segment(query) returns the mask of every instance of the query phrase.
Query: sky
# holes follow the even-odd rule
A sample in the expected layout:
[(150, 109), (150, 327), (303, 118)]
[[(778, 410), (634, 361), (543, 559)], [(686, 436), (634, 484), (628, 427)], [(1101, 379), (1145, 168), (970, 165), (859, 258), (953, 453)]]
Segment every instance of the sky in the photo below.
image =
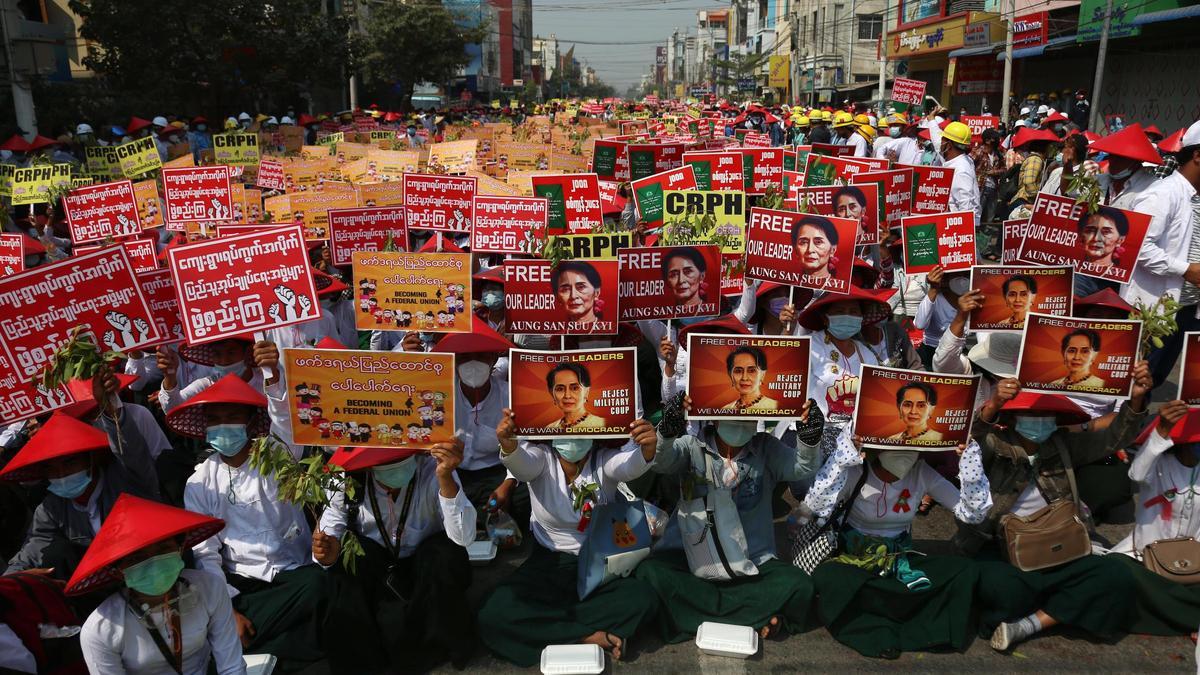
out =
[(696, 11), (703, 9), (721, 9), (730, 7), (729, 1), (701, 0), (532, 0), (534, 35), (545, 38), (552, 33), (558, 37), (560, 51), (564, 53), (575, 43), (575, 56), (579, 61), (596, 69), (598, 77), (622, 94), (630, 84), (637, 84), (653, 63), (656, 45), (665, 45), (667, 37), (676, 29), (696, 35)]

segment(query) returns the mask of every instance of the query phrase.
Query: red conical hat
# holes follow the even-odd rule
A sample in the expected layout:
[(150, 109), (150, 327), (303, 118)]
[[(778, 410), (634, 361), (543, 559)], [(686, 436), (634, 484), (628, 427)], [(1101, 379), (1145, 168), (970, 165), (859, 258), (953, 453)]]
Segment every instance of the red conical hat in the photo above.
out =
[(65, 414), (55, 413), (43, 427), (35, 433), (0, 472), (0, 479), (26, 481), (44, 478), (45, 461), (87, 452), (110, 451), (109, 438), (105, 432)]
[(333, 338), (326, 336), (316, 343), (315, 348), (322, 349), (332, 349), (345, 350), (349, 348), (337, 340)]
[[(215, 355), (213, 345), (222, 340), (195, 345), (182, 344), (179, 348), (179, 356), (193, 363), (210, 367), (215, 365)], [(245, 343), (247, 345), (253, 345), (255, 342), (250, 334), (228, 337), (224, 340), (234, 340)]]
[(67, 595), (79, 595), (122, 580), (121, 572), (116, 566), (126, 557), (148, 546), (183, 535), (183, 548), (189, 548), (213, 536), (225, 526), (223, 520), (122, 493), (118, 498), (64, 589)]
[(708, 333), (731, 334), (749, 335), (750, 331), (746, 325), (732, 314), (728, 314), (682, 327), (679, 331), (677, 340), (679, 345), (686, 348), (688, 335), (693, 332), (700, 334)]
[(825, 329), (824, 316), (829, 306), (835, 303), (848, 300), (858, 300), (863, 308), (863, 326), (873, 325), (888, 318), (891, 313), (891, 308), (884, 296), (855, 286), (850, 286), (848, 294), (827, 293), (804, 309), (798, 319), (800, 325), (812, 331), (816, 331)]
[(22, 236), (23, 255), (33, 255), (44, 254), (46, 251), (45, 246), (39, 241), (27, 235)]
[(498, 265), (476, 273), (471, 277), (475, 280), (495, 282), (503, 285), (505, 282), (505, 274), (503, 265)]
[(29, 144), (29, 151), (34, 151), (53, 146), (58, 144), (58, 141), (41, 135), (36, 135), (34, 139)]
[(1019, 148), (1031, 142), (1040, 141), (1059, 142), (1058, 138), (1052, 131), (1044, 129), (1032, 129), (1028, 127), (1021, 127), (1016, 133), (1011, 144), (1014, 149)]
[(1060, 426), (1079, 424), (1089, 421), (1090, 418), (1085, 411), (1067, 397), (1062, 395), (1027, 392), (1023, 391), (1002, 406), (1001, 412), (1018, 413), (1026, 412), (1037, 415), (1055, 415)]
[(1184, 127), (1166, 137), (1157, 144), (1161, 151), (1172, 153), (1178, 153), (1183, 149), (1182, 140), (1188, 128)]
[(151, 126), (152, 122), (132, 115), (129, 122), (126, 126), (126, 134), (132, 134), (147, 127)]
[(344, 471), (352, 472), (383, 465), (394, 463), (415, 455), (420, 454), (423, 450), (415, 449), (393, 448), (338, 448), (327, 464), (341, 467)]
[(434, 351), (439, 352), (459, 354), (472, 353), (496, 353), (505, 354), (510, 349), (515, 348), (514, 344), (496, 331), (484, 320), (476, 317), (472, 323), (472, 331), (468, 333), (453, 333), (445, 335), (435, 344)]
[(229, 373), (208, 388), (170, 411), (166, 419), (167, 426), (177, 433), (195, 438), (205, 439), (207, 424), (205, 405), (211, 403), (232, 403), (248, 405), (256, 408), (256, 413), (252, 418), (246, 431), (250, 438), (257, 438), (266, 434), (270, 428), (270, 420), (267, 410), (268, 403), (265, 396), (251, 387), (237, 375)]
[[(1172, 428), (1168, 437), (1171, 443), (1176, 445), (1200, 442), (1200, 410), (1192, 408)], [(1155, 415), (1135, 440), (1135, 445), (1141, 445), (1148, 439), (1158, 424), (1160, 417)]]
[(20, 135), (14, 134), (2, 144), (0, 144), (0, 150), (7, 150), (13, 152), (28, 152), (30, 148), (29, 143)]
[[(79, 419), (89, 415), (96, 410), (98, 404), (93, 395), (92, 380), (75, 379), (66, 384), (76, 402), (57, 410), (57, 412)], [(116, 374), (120, 390), (124, 390), (137, 380), (138, 376), (120, 373)]]
[(439, 251), (437, 244), (438, 238), (435, 233), (417, 252), (424, 253), (464, 253), (463, 249), (459, 248), (449, 236), (444, 233), (442, 237), (442, 245)]
[(1082, 307), (1104, 307), (1116, 309), (1131, 313), (1135, 311), (1135, 308), (1123, 299), (1114, 291), (1110, 288), (1105, 288), (1097, 292), (1083, 298), (1076, 299), (1074, 302), (1074, 307), (1076, 311)]
[(311, 270), (315, 286), (318, 296), (329, 295), (342, 292), (348, 289), (348, 286), (340, 280), (333, 276), (315, 269)]
[(1157, 165), (1163, 161), (1139, 124), (1133, 123), (1117, 132), (1104, 137), (1092, 143), (1089, 149), (1093, 152), (1102, 152)]

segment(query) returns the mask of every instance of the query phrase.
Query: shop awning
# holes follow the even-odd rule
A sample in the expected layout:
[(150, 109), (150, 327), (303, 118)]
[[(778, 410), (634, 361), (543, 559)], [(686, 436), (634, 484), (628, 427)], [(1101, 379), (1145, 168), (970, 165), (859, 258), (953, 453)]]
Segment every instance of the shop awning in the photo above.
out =
[(1150, 24), (1158, 22), (1200, 17), (1200, 5), (1189, 6), (1145, 13), (1133, 18), (1131, 24), (1137, 26)]
[(878, 89), (878, 80), (873, 81), (859, 82), (850, 84), (838, 85), (836, 89), (839, 92), (845, 92), (866, 89)]
[[(1045, 44), (1027, 48), (1014, 49), (1012, 57), (1016, 59), (1042, 55), (1045, 51), (1072, 45), (1076, 42), (1077, 35), (1070, 35), (1068, 36), (1062, 36), (1050, 39)], [(1005, 58), (1005, 52), (1001, 51), (997, 56), (997, 61), (1003, 61)]]
[(948, 57), (953, 58), (982, 55), (989, 54), (998, 47), (1003, 48), (1005, 43), (995, 43), (990, 45), (969, 47), (960, 48), (949, 52)]

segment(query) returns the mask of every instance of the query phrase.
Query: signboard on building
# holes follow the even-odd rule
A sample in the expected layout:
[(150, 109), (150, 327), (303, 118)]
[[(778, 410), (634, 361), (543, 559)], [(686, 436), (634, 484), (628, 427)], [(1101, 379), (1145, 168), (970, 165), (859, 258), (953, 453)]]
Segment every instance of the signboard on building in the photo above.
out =
[[(889, 34), (886, 41), (886, 55), (889, 60), (908, 58), (934, 53), (946, 52), (966, 46), (972, 46), (977, 43), (968, 40), (980, 41), (983, 36), (1002, 36), (1006, 31), (999, 15), (985, 12), (964, 12), (941, 20), (895, 31)], [(988, 42), (981, 42), (977, 44), (988, 44)]]
[(1048, 36), (1048, 12), (1043, 11), (1016, 17), (1013, 26), (1013, 48), (1021, 48), (1039, 46), (1046, 43)]

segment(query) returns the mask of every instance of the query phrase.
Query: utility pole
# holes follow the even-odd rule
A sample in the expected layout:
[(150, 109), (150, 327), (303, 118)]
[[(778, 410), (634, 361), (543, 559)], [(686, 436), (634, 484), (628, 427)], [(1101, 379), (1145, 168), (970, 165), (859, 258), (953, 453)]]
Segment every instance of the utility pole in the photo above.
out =
[(1001, 98), (1002, 102), (1001, 121), (1007, 130), (1009, 124), (1011, 107), (1009, 99), (1012, 85), (1013, 53), (1015, 10), (1015, 0), (1009, 0), (1006, 24), (1006, 39), (1004, 72)]
[(30, 83), (27, 77), (18, 78), (14, 59), (13, 38), (11, 32), (13, 16), (16, 12), (16, 4), (7, 0), (0, 0), (0, 36), (3, 40), (11, 93), (13, 101), (15, 121), (18, 127), (30, 141), (37, 133), (36, 113)]
[(878, 84), (877, 96), (879, 109), (878, 118), (883, 119), (885, 115), (886, 107), (885, 98), (887, 66), (886, 45), (884, 42), (884, 37), (888, 23), (888, 15), (890, 4), (885, 2), (882, 25), (879, 40), (879, 61)]
[(1094, 131), (1100, 128), (1101, 112), (1101, 90), (1106, 59), (1106, 55), (1111, 23), (1113, 0), (1107, 0), (1103, 25), (1098, 48), (1097, 64), (1092, 94), (1089, 128)]

